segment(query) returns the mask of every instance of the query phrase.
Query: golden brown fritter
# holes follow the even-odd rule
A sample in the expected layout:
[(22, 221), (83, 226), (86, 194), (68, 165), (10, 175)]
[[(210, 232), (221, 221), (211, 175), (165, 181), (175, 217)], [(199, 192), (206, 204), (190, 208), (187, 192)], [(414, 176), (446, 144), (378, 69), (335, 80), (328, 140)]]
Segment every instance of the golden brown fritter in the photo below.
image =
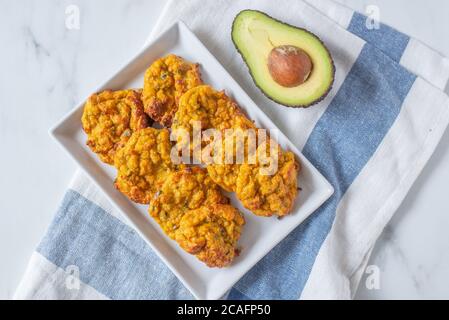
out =
[(255, 127), (238, 130), (237, 128), (234, 132), (234, 135), (228, 136), (224, 134), (222, 135), (222, 139), (217, 148), (214, 141), (213, 158), (213, 162), (207, 165), (207, 170), (213, 181), (229, 192), (236, 192), (236, 181), (239, 173), (240, 167), (243, 163), (248, 163), (251, 156), (255, 159), (257, 144), (266, 139), (265, 135), (258, 136), (262, 130)]
[(144, 112), (140, 91), (130, 90), (113, 91), (108, 90), (91, 95), (85, 104), (82, 119), (83, 128), (88, 136), (87, 144), (93, 152), (97, 153), (100, 159), (104, 162), (112, 165), (114, 161), (114, 156), (118, 148), (124, 145), (135, 131), (149, 126), (150, 122), (147, 116)]
[[(248, 136), (241, 130), (242, 137), (237, 138), (237, 135), (227, 136), (224, 133), (221, 141), (213, 142), (214, 146), (212, 150), (212, 163), (208, 164), (207, 167), (208, 172), (212, 180), (228, 192), (235, 192), (236, 188), (236, 182), (239, 170), (241, 165), (248, 160)], [(254, 129), (252, 139), (253, 148), (256, 148), (256, 137), (257, 131)], [(239, 158), (237, 157), (237, 153), (239, 153)]]
[(240, 168), (241, 164), (213, 164), (207, 166), (208, 172), (212, 180), (225, 190), (229, 192), (235, 192), (236, 188), (236, 182)]
[(177, 110), (180, 97), (187, 91), (192, 88), (202, 84), (201, 77), (198, 64), (192, 64), (173, 54), (167, 56), (157, 60), (152, 64), (146, 72), (144, 78), (143, 100), (146, 112), (150, 117), (164, 126), (170, 127), (174, 115)]
[(138, 203), (144, 204), (148, 204), (156, 192), (167, 178), (170, 173), (177, 168), (172, 162), (170, 157), (171, 145), (169, 137), (169, 131), (165, 129), (146, 128), (135, 132), (123, 148), (119, 149), (116, 155), (114, 164), (118, 171), (117, 177), (115, 182), (116, 188), (126, 195), (132, 200)]
[[(249, 128), (254, 128), (254, 123), (247, 118), (241, 111), (237, 104), (222, 91), (220, 92), (206, 85), (202, 85), (189, 90), (181, 97), (178, 110), (175, 115), (172, 126), (172, 131), (176, 137), (178, 150), (184, 152), (183, 156), (189, 156), (188, 151), (192, 154), (195, 161), (198, 161), (199, 154), (194, 152), (194, 146), (192, 143), (194, 129), (199, 130), (215, 129), (222, 131), (226, 129), (240, 128), (244, 129)], [(200, 141), (199, 146), (205, 147), (208, 143), (204, 141)]]
[(202, 130), (213, 128), (220, 130), (234, 128), (249, 128), (255, 126), (252, 122), (244, 116), (237, 104), (222, 91), (217, 91), (207, 85), (202, 85), (191, 89), (184, 94), (179, 101), (179, 107), (174, 117), (172, 130), (183, 129), (190, 133), (194, 130), (190, 121), (199, 121), (201, 125)]
[(188, 167), (167, 176), (164, 183), (152, 200), (150, 204), (149, 211), (150, 215), (156, 220), (167, 235), (174, 239), (176, 230), (178, 229), (180, 220), (187, 210), (196, 209), (204, 205), (217, 203), (224, 204), (229, 203), (229, 199), (222, 195), (218, 187), (210, 178), (206, 170), (199, 167)]
[(240, 212), (235, 208), (230, 205), (222, 204), (216, 204), (203, 206), (197, 209), (188, 211), (181, 219), (179, 228), (176, 233), (176, 240), (183, 249), (194, 255), (208, 266), (221, 268), (230, 265), (233, 260), (238, 254), (237, 243), (240, 237), (241, 231), (245, 221)]
[[(300, 167), (293, 153), (284, 151), (276, 144), (277, 155), (277, 165), (272, 167), (273, 162), (265, 161), (261, 161), (261, 154), (265, 150), (269, 153), (270, 148), (268, 145), (264, 150), (263, 144), (257, 148), (257, 160), (255, 164), (243, 164), (240, 168), (236, 184), (236, 194), (238, 198), (244, 206), (255, 214), (261, 216), (268, 216), (277, 215), (281, 217), (289, 214), (292, 208), (298, 192), (297, 185), (297, 178)], [(270, 159), (268, 155), (265, 159)], [(263, 172), (264, 168), (267, 172)], [(268, 170), (271, 168), (275, 170)]]

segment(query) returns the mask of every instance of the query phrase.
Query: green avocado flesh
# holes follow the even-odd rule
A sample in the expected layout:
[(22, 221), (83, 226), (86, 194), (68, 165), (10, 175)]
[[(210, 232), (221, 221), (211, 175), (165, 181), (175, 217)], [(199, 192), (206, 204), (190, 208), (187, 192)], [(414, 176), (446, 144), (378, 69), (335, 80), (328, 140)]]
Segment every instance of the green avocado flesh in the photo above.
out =
[[(267, 97), (283, 105), (293, 107), (306, 107), (321, 101), (331, 89), (334, 80), (335, 68), (330, 53), (318, 37), (306, 30), (283, 23), (261, 12), (252, 10), (244, 10), (239, 13), (234, 20), (232, 30), (232, 39), (237, 49), (240, 53), (248, 67), (255, 83)], [(273, 79), (268, 68), (268, 58), (272, 49), (283, 45), (288, 45), (300, 48), (308, 55), (312, 63), (312, 70), (305, 83), (292, 87), (286, 87), (279, 84)]]

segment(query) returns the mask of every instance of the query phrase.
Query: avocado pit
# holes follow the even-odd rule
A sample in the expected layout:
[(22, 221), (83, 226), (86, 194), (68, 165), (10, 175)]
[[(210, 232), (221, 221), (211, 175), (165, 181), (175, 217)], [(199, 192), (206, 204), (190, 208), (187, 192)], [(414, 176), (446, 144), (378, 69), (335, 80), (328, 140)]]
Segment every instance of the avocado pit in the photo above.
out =
[(313, 67), (311, 59), (305, 51), (295, 46), (289, 45), (281, 45), (272, 49), (268, 57), (268, 68), (273, 80), (283, 87), (295, 87), (301, 85), (308, 79)]

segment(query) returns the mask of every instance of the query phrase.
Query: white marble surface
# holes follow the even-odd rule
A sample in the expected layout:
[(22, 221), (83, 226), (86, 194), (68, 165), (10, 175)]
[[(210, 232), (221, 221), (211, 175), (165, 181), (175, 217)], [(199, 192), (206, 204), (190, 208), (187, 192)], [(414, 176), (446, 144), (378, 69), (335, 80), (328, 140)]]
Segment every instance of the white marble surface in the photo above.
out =
[[(85, 97), (140, 48), (163, 7), (164, 1), (148, 0), (76, 0), (66, 1), (44, 0), (0, 0), (2, 27), (0, 31), (1, 48), (0, 53), (0, 166), (2, 173), (0, 180), (0, 298), (11, 298), (30, 256), (50, 222), (76, 167), (49, 137), (46, 131), (80, 100)], [(380, 268), (380, 290), (367, 290), (363, 281), (356, 298), (449, 298), (449, 231), (449, 202), (447, 198), (449, 187), (449, 131), (428, 165), (377, 244), (370, 262)], [(449, 56), (449, 21), (447, 17), (449, 2), (445, 0), (368, 0), (339, 0), (361, 11), (369, 4), (378, 4), (382, 20), (420, 39)], [(81, 26), (79, 30), (68, 30), (65, 25), (65, 10), (70, 3), (80, 7)]]

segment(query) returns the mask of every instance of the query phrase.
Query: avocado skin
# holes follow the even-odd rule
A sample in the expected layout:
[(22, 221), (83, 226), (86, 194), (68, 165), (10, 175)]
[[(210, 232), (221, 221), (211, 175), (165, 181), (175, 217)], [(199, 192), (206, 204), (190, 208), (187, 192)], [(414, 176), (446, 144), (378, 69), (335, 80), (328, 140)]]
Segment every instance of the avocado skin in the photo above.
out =
[[(320, 102), (325, 99), (330, 91), (332, 90), (335, 79), (335, 74), (336, 70), (335, 66), (334, 61), (328, 49), (320, 38), (313, 33), (303, 28), (297, 27), (279, 20), (263, 12), (258, 10), (248, 9), (244, 9), (238, 13), (235, 17), (233, 21), (231, 32), (231, 38), (235, 48), (242, 58), (246, 65), (253, 81), (256, 86), (262, 93), (265, 96), (269, 99), (281, 105), (292, 108), (307, 108), (316, 104)], [(322, 44), (328, 55), (331, 62), (332, 68), (332, 76), (331, 83), (328, 89), (322, 96), (307, 104), (301, 105), (288, 105), (266, 94), (262, 88), (258, 85), (253, 74), (253, 73), (246, 60), (245, 57), (239, 49), (233, 37), (236, 19), (240, 14), (247, 11), (257, 12), (277, 22), (296, 29), (304, 31), (310, 34), (318, 40)]]

